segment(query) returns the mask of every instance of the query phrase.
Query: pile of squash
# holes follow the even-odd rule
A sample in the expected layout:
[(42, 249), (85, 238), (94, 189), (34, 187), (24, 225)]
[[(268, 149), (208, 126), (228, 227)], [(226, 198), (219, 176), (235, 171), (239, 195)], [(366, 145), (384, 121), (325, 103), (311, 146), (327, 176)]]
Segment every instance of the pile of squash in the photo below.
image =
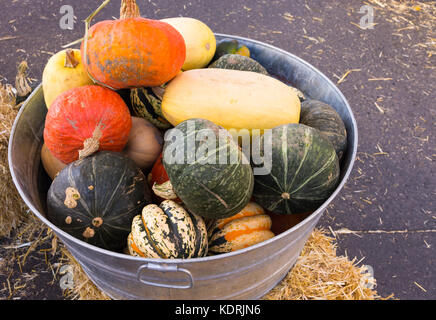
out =
[[(197, 19), (182, 17), (157, 20), (142, 18), (134, 0), (122, 0), (119, 20), (99, 21), (87, 30), (80, 49), (67, 49), (54, 54), (48, 61), (43, 72), (42, 83), (47, 112), (44, 129), (41, 158), (44, 169), (52, 180), (47, 196), (47, 217), (59, 228), (81, 240), (105, 249), (148, 258), (193, 258), (235, 251), (270, 239), (301, 221), (320, 206), (336, 188), (340, 172), (339, 162), (346, 148), (346, 130), (340, 117), (332, 107), (320, 101), (307, 99), (300, 91), (275, 78), (258, 62), (250, 57), (250, 50), (236, 40), (226, 39), (217, 42), (211, 28)], [(272, 153), (270, 171), (256, 176), (253, 169), (267, 166), (242, 151), (239, 140), (232, 137), (231, 128), (243, 132), (260, 146), (259, 154)], [(207, 149), (207, 157), (202, 152), (211, 136), (222, 144)], [(179, 152), (186, 161), (171, 161), (173, 154)], [(267, 138), (271, 140), (271, 151), (263, 150)], [(216, 161), (224, 148), (227, 161)], [(254, 130), (260, 130), (261, 134), (255, 137)]]

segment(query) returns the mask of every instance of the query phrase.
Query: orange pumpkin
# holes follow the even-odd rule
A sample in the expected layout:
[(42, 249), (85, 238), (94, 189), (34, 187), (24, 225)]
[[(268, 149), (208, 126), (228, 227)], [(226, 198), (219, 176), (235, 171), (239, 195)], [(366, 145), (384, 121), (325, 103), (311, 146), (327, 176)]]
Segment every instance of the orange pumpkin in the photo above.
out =
[(180, 70), (185, 60), (186, 48), (182, 35), (173, 27), (165, 22), (140, 17), (139, 10), (135, 0), (122, 0), (119, 20), (104, 20), (93, 25), (88, 31), (88, 35), (81, 45), (82, 61), (91, 77), (97, 82), (105, 85), (113, 89), (133, 88), (155, 86), (159, 86), (175, 77)]
[(44, 131), (44, 142), (54, 157), (67, 164), (73, 161), (87, 156), (99, 150), (115, 151), (121, 152), (127, 143), (132, 125), (131, 117), (127, 106), (121, 97), (114, 91), (97, 85), (88, 85), (74, 88), (64, 92), (55, 99), (47, 113)]

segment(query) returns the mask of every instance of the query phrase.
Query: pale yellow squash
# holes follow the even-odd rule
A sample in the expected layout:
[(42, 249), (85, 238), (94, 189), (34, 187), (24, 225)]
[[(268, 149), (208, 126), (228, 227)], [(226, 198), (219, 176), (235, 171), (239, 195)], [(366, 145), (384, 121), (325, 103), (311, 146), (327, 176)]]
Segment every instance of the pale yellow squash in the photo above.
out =
[(82, 63), (80, 50), (76, 49), (67, 49), (56, 53), (49, 59), (43, 71), (42, 81), (45, 103), (48, 109), (59, 94), (72, 88), (81, 86), (94, 84), (94, 83), (89, 76)]
[(198, 69), (186, 71), (180, 74), (169, 83), (165, 90), (162, 103), (162, 111), (165, 118), (174, 126), (185, 120), (192, 118), (204, 118), (227, 129), (248, 129), (250, 134), (253, 129), (270, 129), (280, 125), (299, 122), (301, 105), (298, 97), (294, 90), (284, 83), (270, 76), (248, 71), (221, 69)]
[(207, 66), (215, 54), (216, 46), (216, 39), (214, 34), (210, 28), (203, 22), (197, 19), (186, 17), (177, 17), (173, 18), (169, 18), (160, 20), (170, 24), (181, 34), (185, 41), (186, 49), (186, 56), (185, 61), (182, 67), (182, 70), (188, 70), (200, 68)]

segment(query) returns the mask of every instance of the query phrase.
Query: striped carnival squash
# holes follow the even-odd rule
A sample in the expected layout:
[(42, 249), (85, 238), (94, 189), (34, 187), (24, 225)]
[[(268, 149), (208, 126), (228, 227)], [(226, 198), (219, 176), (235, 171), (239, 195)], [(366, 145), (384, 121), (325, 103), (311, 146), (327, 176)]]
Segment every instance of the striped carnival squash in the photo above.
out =
[(130, 90), (130, 100), (132, 109), (135, 115), (139, 117), (143, 118), (151, 122), (152, 124), (161, 129), (167, 129), (172, 126), (163, 116), (161, 108), (162, 97), (159, 97), (152, 88), (148, 87), (149, 88), (135, 88)]
[(235, 215), (228, 218), (215, 220), (210, 224), (208, 226), (209, 252), (214, 253), (224, 253), (234, 251), (251, 246), (274, 237), (274, 234), (271, 230), (272, 222), (270, 217), (266, 215), (262, 207), (253, 202), (249, 202), (244, 209)]
[(185, 210), (181, 205), (171, 200), (165, 200), (158, 206), (155, 204), (150, 204), (143, 208), (141, 215), (135, 216), (132, 222), (131, 231), (128, 237), (127, 244), (129, 255), (151, 258), (162, 258), (169, 259), (180, 258), (185, 259), (205, 256), (208, 251), (207, 232), (205, 224), (202, 218)]
[(163, 153), (163, 164), (175, 192), (190, 212), (206, 218), (224, 218), (234, 215), (244, 208), (251, 198), (254, 180), (253, 172), (249, 162), (228, 131), (206, 119), (191, 119), (181, 123), (174, 128), (166, 132)]
[(151, 194), (145, 177), (140, 168), (130, 159), (118, 152), (100, 151), (86, 158), (72, 162), (59, 172), (52, 182), (47, 195), (47, 216), (49, 220), (61, 229), (75, 237), (88, 243), (108, 250), (121, 251), (125, 244), (130, 228), (133, 217), (139, 213), (143, 207), (151, 202)]
[[(272, 168), (268, 174), (255, 176), (255, 184), (253, 196), (255, 201), (264, 208), (274, 213), (283, 214), (293, 214), (311, 212), (318, 208), (334, 191), (339, 180), (340, 171), (338, 158), (332, 144), (318, 130), (302, 124), (288, 124), (272, 129), (271, 163), (261, 162), (252, 165)], [(261, 154), (269, 152), (264, 145), (264, 136), (262, 136), (253, 143), (260, 146)]]
[(344, 122), (343, 122), (341, 117), (333, 107), (321, 101), (315, 100), (306, 100), (301, 105), (301, 112), (300, 123), (304, 124), (317, 129), (321, 131), (321, 132), (333, 145), (340, 160), (347, 148), (347, 134)]

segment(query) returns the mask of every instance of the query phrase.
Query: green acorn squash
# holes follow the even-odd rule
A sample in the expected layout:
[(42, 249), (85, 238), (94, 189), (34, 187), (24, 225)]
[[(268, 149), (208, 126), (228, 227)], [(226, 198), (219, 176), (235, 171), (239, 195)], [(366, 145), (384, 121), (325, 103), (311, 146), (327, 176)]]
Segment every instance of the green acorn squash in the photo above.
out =
[(134, 256), (138, 256), (150, 258), (163, 258), (167, 259), (180, 258), (184, 259), (191, 258), (202, 257), (206, 255), (208, 250), (207, 233), (206, 227), (202, 218), (193, 214), (186, 210), (179, 204), (171, 200), (165, 200), (158, 206), (155, 204), (150, 204), (143, 208), (141, 215), (135, 216), (132, 222), (131, 232), (128, 237), (127, 246), (129, 253)]
[(301, 105), (300, 123), (301, 123), (320, 130), (323, 135), (328, 138), (333, 145), (340, 160), (347, 148), (347, 132), (343, 121), (335, 109), (331, 106), (323, 102), (316, 100), (306, 100)]
[(61, 229), (75, 237), (88, 243), (108, 250), (119, 251), (124, 247), (129, 233), (132, 219), (139, 213), (144, 206), (151, 202), (151, 193), (144, 175), (134, 162), (118, 152), (101, 151), (83, 159), (68, 164), (54, 179), (48, 191), (47, 198), (47, 216), (49, 220)]
[(221, 218), (228, 217), (237, 213), (244, 208), (251, 198), (254, 180), (253, 172), (249, 162), (228, 131), (208, 120), (202, 119), (190, 119), (182, 122), (174, 128), (166, 131), (163, 153), (163, 164), (175, 192), (190, 212), (206, 218)]
[[(302, 124), (289, 124), (276, 127), (272, 129), (271, 163), (267, 164), (267, 159), (252, 165), (255, 167), (259, 166), (272, 168), (269, 174), (255, 176), (255, 185), (253, 195), (255, 201), (264, 208), (274, 213), (283, 214), (293, 214), (311, 212), (318, 208), (334, 191), (339, 180), (339, 161), (333, 146), (328, 139), (323, 136), (319, 130)], [(260, 147), (260, 155), (268, 152), (264, 145), (265, 136), (261, 137), (252, 143)]]

